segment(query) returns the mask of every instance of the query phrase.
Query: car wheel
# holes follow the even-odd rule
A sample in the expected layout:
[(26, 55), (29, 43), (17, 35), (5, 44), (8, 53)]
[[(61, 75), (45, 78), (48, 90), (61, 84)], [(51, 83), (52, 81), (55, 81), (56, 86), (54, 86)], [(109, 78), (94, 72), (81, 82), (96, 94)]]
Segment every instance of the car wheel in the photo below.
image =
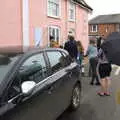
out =
[(75, 86), (72, 92), (71, 102), (70, 106), (70, 110), (74, 110), (78, 109), (80, 105), (81, 95), (81, 88), (79, 84), (75, 85)]

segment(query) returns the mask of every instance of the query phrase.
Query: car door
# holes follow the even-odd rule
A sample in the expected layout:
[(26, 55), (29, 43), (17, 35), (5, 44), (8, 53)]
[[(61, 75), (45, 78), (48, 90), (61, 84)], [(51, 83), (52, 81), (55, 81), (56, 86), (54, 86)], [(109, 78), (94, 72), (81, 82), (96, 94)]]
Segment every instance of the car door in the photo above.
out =
[(55, 111), (59, 114), (65, 110), (68, 106), (70, 103), (71, 94), (72, 88), (71, 86), (73, 86), (73, 81), (71, 81), (72, 73), (72, 71), (67, 71), (67, 69), (66, 69), (70, 64), (70, 63), (61, 52), (62, 51), (55, 50), (57, 51), (50, 50), (48, 51), (46, 51), (50, 64), (51, 69), (52, 73), (52, 81), (54, 84), (54, 88), (57, 88), (55, 89), (54, 98), (55, 96), (54, 101), (54, 105), (55, 105), (54, 107)]
[(80, 68), (78, 64), (77, 64), (75, 60), (72, 60), (70, 56), (68, 56), (70, 55), (65, 52), (63, 50), (62, 53), (64, 55), (65, 59), (65, 69), (67, 73), (68, 79), (69, 77), (69, 83), (68, 80), (65, 80), (64, 84), (66, 84), (66, 88), (65, 88), (67, 93), (65, 93), (69, 96), (71, 96), (73, 88), (74, 88), (76, 83), (79, 82), (80, 84)]
[[(36, 53), (38, 54), (33, 54), (23, 60), (23, 61), (20, 65), (17, 72), (16, 73), (14, 78), (10, 84), (9, 88), (6, 88), (5, 97), (3, 101), (3, 105), (0, 108), (0, 116), (1, 116), (0, 120), (42, 120), (53, 120), (54, 116), (53, 112), (54, 104), (54, 94), (51, 79), (52, 81), (51, 75), (50, 77), (50, 72), (46, 64), (43, 53)], [(25, 81), (32, 81), (36, 82), (36, 85), (32, 92), (28, 95), (26, 96), (21, 93), (21, 84)]]

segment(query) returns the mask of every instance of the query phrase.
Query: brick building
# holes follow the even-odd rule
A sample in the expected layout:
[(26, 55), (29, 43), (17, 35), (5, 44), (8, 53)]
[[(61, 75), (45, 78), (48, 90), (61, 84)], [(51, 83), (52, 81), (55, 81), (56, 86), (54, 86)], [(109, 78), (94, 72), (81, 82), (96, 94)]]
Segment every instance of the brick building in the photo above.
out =
[(100, 15), (94, 18), (89, 21), (89, 36), (93, 38), (94, 37), (101, 36), (105, 39), (110, 33), (115, 32), (120, 32), (120, 14), (111, 14), (109, 15)]

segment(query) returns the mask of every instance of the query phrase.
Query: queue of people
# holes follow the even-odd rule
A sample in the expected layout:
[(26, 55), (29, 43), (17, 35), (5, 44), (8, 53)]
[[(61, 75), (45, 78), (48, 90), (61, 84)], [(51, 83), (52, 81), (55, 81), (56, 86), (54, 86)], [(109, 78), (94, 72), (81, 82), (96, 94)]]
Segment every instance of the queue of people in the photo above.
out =
[(112, 69), (111, 64), (108, 60), (104, 52), (101, 48), (101, 46), (102, 42), (101, 44), (100, 41), (101, 37), (99, 40), (99, 44), (96, 44), (95, 41), (90, 41), (90, 45), (89, 45), (87, 53), (89, 57), (90, 69), (91, 67), (92, 74), (92, 78), (90, 84), (93, 85), (94, 83), (95, 78), (96, 80), (96, 85), (101, 85), (101, 89), (100, 90), (97, 94), (100, 96), (110, 96), (110, 89), (111, 79), (110, 77)]
[[(97, 94), (101, 96), (109, 96), (110, 94), (109, 89), (111, 81), (110, 83), (110, 77), (111, 69), (112, 71), (111, 65), (108, 61), (105, 55), (103, 50), (100, 48), (101, 44), (101, 37), (99, 40), (97, 45), (96, 42), (92, 40), (91, 40), (87, 50), (86, 55), (84, 55), (84, 50), (82, 45), (80, 41), (76, 41), (72, 35), (68, 35), (68, 39), (66, 43), (65, 42), (64, 46), (57, 46), (58, 47), (62, 48), (68, 51), (72, 59), (76, 60), (81, 67), (85, 67), (83, 66), (82, 65), (84, 57), (84, 56), (88, 56), (90, 68), (91, 74), (91, 78), (90, 85), (101, 85), (101, 89), (100, 90)], [(56, 45), (54, 46), (55, 47), (56, 47)]]

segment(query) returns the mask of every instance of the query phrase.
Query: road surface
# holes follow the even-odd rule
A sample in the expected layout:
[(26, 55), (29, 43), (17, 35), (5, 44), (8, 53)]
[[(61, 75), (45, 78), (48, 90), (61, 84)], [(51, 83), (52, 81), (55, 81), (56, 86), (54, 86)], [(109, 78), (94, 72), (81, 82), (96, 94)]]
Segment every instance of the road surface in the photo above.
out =
[[(93, 86), (89, 85), (90, 79), (90, 77), (87, 77), (87, 74), (86, 75), (85, 77), (82, 78), (82, 96), (81, 105), (79, 109), (77, 111), (73, 112), (69, 112), (68, 110), (63, 113), (57, 120), (120, 120), (120, 68), (116, 66), (113, 66), (113, 69), (111, 77), (112, 79), (111, 92), (111, 96), (103, 97), (98, 96), (97, 94), (96, 94), (98, 90), (99, 92), (100, 86)], [(85, 68), (86, 72), (86, 74), (88, 71), (88, 67)]]

